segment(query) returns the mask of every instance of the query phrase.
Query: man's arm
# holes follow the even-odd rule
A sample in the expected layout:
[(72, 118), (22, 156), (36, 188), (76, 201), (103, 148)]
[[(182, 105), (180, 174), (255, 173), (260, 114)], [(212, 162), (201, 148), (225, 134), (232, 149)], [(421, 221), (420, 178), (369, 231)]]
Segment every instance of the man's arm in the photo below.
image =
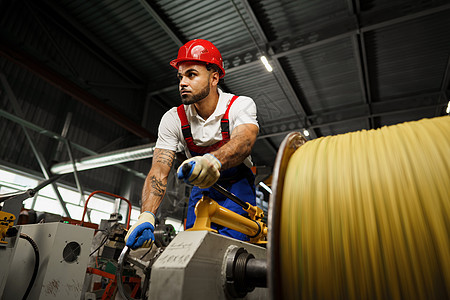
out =
[(212, 152), (211, 153), (221, 162), (223, 170), (236, 166), (242, 163), (246, 157), (250, 155), (253, 146), (256, 140), (258, 133), (259, 129), (257, 125), (251, 124), (243, 124), (234, 128), (231, 134), (230, 141), (217, 150)]
[(146, 178), (143, 189), (142, 196), (142, 203), (141, 212), (149, 211), (155, 214), (162, 201), (164, 195), (166, 190), (167, 184), (167, 178), (172, 166), (175, 155), (175, 151), (155, 148), (154, 153), (153, 160), (151, 169)]

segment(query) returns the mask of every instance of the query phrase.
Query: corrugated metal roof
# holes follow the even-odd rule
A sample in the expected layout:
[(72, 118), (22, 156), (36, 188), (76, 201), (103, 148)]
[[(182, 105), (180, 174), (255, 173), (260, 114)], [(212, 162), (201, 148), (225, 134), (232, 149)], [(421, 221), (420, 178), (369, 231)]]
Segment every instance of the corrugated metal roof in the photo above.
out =
[(370, 32), (366, 34), (367, 49), (372, 92), (374, 101), (381, 101), (406, 94), (421, 94), (433, 91), (439, 91), (442, 83), (442, 79), (446, 69), (449, 56), (450, 34), (450, 15), (448, 11), (439, 13)]
[(292, 69), (295, 77), (295, 82), (302, 90), (312, 112), (317, 113), (326, 110), (331, 110), (334, 108), (347, 105), (364, 103), (364, 98), (362, 93), (353, 42), (350, 38), (345, 38), (327, 44), (303, 51), (293, 55), (289, 55), (286, 59)]
[(319, 1), (309, 1), (305, 0), (295, 1), (281, 1), (263, 0), (258, 3), (261, 9), (265, 13), (265, 17), (268, 21), (276, 39), (280, 39), (284, 38), (312, 32), (338, 20), (349, 16), (350, 10), (346, 1), (337, 1), (333, 0)]
[[(177, 46), (174, 41), (167, 37), (166, 33), (150, 14), (146, 11), (139, 1), (130, 1), (123, 0), (110, 2), (63, 1), (62, 4), (78, 21), (90, 31), (113, 49), (115, 53), (126, 59), (132, 66), (148, 76), (153, 80), (164, 80), (167, 76), (170, 67), (168, 63), (177, 53)], [(168, 65), (160, 63), (164, 60)]]
[[(236, 10), (231, 1), (191, 1), (187, 2), (178, 0), (179, 1), (156, 1), (156, 2), (173, 23), (181, 34), (188, 40), (199, 38), (210, 40), (220, 50), (223, 57), (227, 57), (236, 50), (236, 44), (240, 47), (253, 44), (251, 37), (244, 24), (240, 19)], [(248, 23), (252, 34), (257, 35), (252, 25)], [(242, 3), (235, 1), (236, 5), (240, 7)], [(247, 14), (243, 13), (244, 18), (248, 18)], [(177, 55), (175, 50), (174, 55)]]

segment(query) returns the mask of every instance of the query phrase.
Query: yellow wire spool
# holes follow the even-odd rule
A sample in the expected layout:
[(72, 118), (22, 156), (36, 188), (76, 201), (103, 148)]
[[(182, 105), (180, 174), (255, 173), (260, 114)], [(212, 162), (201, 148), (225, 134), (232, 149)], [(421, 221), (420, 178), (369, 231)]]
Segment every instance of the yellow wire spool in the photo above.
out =
[[(294, 146), (303, 143), (301, 136), (296, 138), (291, 135), (277, 157), (273, 185), (274, 189), (269, 214), (269, 287), (273, 299), (371, 299), (450, 299), (450, 116), (400, 124), (369, 131), (362, 131), (312, 140), (299, 147)], [(288, 151), (289, 147), (299, 149)]]

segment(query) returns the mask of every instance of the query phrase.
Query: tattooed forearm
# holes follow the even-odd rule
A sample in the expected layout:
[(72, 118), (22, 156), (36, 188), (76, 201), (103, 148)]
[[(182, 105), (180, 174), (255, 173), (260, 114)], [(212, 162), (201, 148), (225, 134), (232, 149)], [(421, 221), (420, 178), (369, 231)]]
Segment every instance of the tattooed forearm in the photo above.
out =
[(256, 137), (258, 133), (258, 126), (251, 124), (245, 124), (237, 127), (233, 130), (232, 135), (230, 141), (214, 152), (212, 152), (220, 161), (222, 164), (222, 169), (224, 170), (238, 165), (243, 162), (246, 157), (251, 154), (251, 150), (256, 140)]
[(142, 193), (142, 211), (149, 211), (155, 213), (161, 203), (167, 187), (167, 178), (172, 166), (175, 155), (175, 152), (173, 151), (161, 149), (155, 149), (154, 154), (152, 165), (151, 169), (145, 181), (144, 186)]
[(154, 162), (160, 163), (165, 165), (169, 167), (170, 169), (172, 166), (175, 155), (175, 152), (173, 151), (161, 149), (155, 149), (154, 154), (154, 159), (153, 157)]
[(167, 176), (159, 177), (154, 174), (151, 170), (146, 179), (144, 185), (142, 193), (142, 211), (149, 211), (155, 213), (161, 203), (166, 190), (167, 184)]
[(167, 182), (163, 182), (163, 181), (158, 179), (154, 176), (151, 176), (150, 179), (150, 183), (152, 188), (150, 192), (153, 195), (157, 197), (163, 197), (167, 186)]

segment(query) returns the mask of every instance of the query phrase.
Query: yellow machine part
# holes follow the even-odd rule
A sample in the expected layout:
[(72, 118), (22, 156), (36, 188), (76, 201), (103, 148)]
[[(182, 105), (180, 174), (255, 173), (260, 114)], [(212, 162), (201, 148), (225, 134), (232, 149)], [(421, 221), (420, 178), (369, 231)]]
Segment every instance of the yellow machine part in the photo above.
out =
[(267, 226), (260, 220), (263, 216), (263, 211), (259, 208), (246, 203), (250, 206), (246, 210), (249, 214), (249, 219), (219, 205), (216, 201), (204, 195), (197, 203), (195, 209), (196, 219), (192, 228), (191, 228), (186, 231), (198, 231), (205, 230), (214, 232), (218, 232), (211, 228), (211, 223), (215, 223), (248, 235), (251, 243), (262, 244), (267, 244)]
[(13, 226), (15, 218), (16, 217), (12, 214), (7, 212), (0, 211), (0, 243), (3, 244), (7, 244), (7, 242), (3, 239), (6, 237), (6, 233), (9, 228)]
[(450, 299), (450, 117), (446, 116), (401, 124), (368, 131), (361, 131), (309, 141), (295, 151), (288, 163), (281, 206), (280, 253), (283, 299)]

